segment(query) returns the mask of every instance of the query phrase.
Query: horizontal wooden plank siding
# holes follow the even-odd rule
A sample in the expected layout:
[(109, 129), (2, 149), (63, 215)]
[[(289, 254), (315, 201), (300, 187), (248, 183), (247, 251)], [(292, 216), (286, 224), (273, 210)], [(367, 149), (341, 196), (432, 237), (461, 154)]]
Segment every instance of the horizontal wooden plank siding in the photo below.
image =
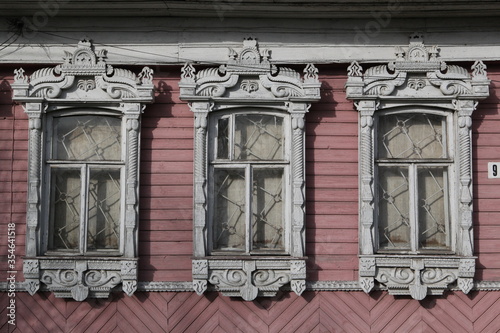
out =
[[(27, 117), (21, 106), (12, 104), (12, 92), (10, 85), (14, 68), (7, 66), (1, 66), (0, 71), (0, 112), (0, 281), (6, 281), (8, 270), (22, 272), (22, 257), (24, 253), (25, 239), (27, 187), (28, 125)], [(8, 223), (15, 223), (15, 243), (13, 243), (16, 257), (15, 264), (15, 269), (8, 269), (7, 263), (8, 245)], [(22, 278), (22, 274), (18, 274), (18, 279)], [(5, 318), (1, 318), (0, 322), (4, 322)]]
[[(180, 77), (180, 67), (165, 67), (156, 74), (157, 95), (155, 103), (147, 106), (143, 115), (141, 145), (140, 228), (139, 233), (140, 281), (191, 281), (193, 181), (193, 116), (187, 104), (179, 100), (178, 82)], [(357, 149), (358, 117), (352, 103), (345, 98), (344, 85), (346, 78), (346, 65), (320, 65), (322, 101), (313, 104), (306, 118), (306, 191), (308, 280), (353, 280), (357, 278), (358, 227), (358, 153)], [(487, 70), (492, 82), (491, 97), (481, 103), (473, 115), (473, 152), (475, 250), (478, 257), (477, 278), (483, 280), (499, 279), (499, 267), (496, 259), (500, 251), (496, 243), (500, 237), (496, 225), (500, 218), (500, 189), (498, 179), (487, 179), (487, 162), (500, 160), (500, 118), (496, 89), (500, 76), (500, 67), (491, 64)], [(3, 67), (4, 84), (0, 85), (0, 167), (0, 232), (6, 233), (8, 221), (16, 222), (17, 250), (20, 257), (24, 250), (28, 147), (28, 122), (21, 106), (12, 104), (10, 86), (13, 68)], [(0, 239), (0, 250), (6, 250), (6, 239)], [(6, 265), (6, 259), (2, 256), (0, 264)], [(0, 278), (6, 275), (2, 269)], [(17, 263), (21, 271), (21, 260)]]
[(476, 278), (482, 280), (500, 280), (500, 266), (493, 261), (498, 261), (500, 250), (495, 234), (500, 215), (500, 179), (487, 179), (487, 162), (500, 162), (500, 106), (498, 102), (500, 71), (498, 64), (489, 64), (488, 75), (492, 82), (490, 89), (490, 96), (487, 100), (481, 101), (477, 109), (473, 114), (472, 140), (473, 146), (473, 163), (474, 209), (475, 253), (478, 257), (476, 273)]
[(357, 148), (358, 116), (351, 101), (346, 100), (343, 86), (347, 77), (344, 66), (320, 66), (319, 70), (322, 76), (321, 99), (319, 103), (314, 103), (306, 117), (307, 124), (306, 145), (306, 176), (307, 196), (306, 211), (307, 215), (306, 226), (307, 230), (306, 237), (307, 241), (306, 252), (309, 258), (308, 265), (308, 278), (312, 280), (357, 280), (358, 227), (358, 152)]
[(140, 262), (139, 281), (191, 281), (192, 231), (193, 183), (193, 116), (187, 104), (180, 102), (178, 84), (180, 76), (180, 68), (169, 68), (168, 71), (158, 71), (156, 78), (157, 93), (155, 103), (146, 107), (142, 118), (141, 149), (141, 184), (139, 244)]

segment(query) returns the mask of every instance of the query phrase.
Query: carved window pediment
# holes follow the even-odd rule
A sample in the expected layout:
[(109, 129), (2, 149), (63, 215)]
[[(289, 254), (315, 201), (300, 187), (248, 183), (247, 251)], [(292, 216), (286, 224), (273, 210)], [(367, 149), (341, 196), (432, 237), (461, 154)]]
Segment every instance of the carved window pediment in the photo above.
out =
[(360, 114), (359, 147), (360, 179), (359, 219), (360, 259), (359, 282), (364, 291), (369, 293), (377, 284), (388, 289), (391, 294), (410, 295), (416, 299), (422, 299), (427, 295), (441, 294), (455, 284), (466, 294), (472, 289), (476, 261), (473, 255), (472, 198), (471, 116), (479, 101), (489, 95), (489, 83), (484, 64), (478, 60), (472, 65), (472, 74), (460, 66), (447, 64), (440, 60), (438, 47), (426, 47), (418, 37), (410, 42), (408, 48), (396, 47), (396, 60), (384, 65), (377, 65), (364, 71), (356, 61), (349, 66), (346, 86), (347, 98), (353, 100)]
[(128, 70), (112, 67), (105, 62), (106, 50), (95, 52), (90, 41), (82, 40), (73, 54), (66, 52), (64, 63), (52, 68), (39, 69), (28, 77), (21, 68), (15, 71), (15, 81), (12, 85), (14, 101), (21, 102), (29, 118), (29, 166), (28, 181), (27, 240), (23, 271), (28, 292), (33, 295), (43, 284), (58, 297), (71, 297), (79, 301), (92, 297), (107, 297), (112, 289), (119, 286), (130, 296), (137, 288), (138, 179), (140, 120), (145, 104), (153, 102), (152, 70), (147, 67), (138, 75)]
[(230, 49), (227, 63), (218, 67), (202, 69), (198, 74), (190, 63), (182, 67), (182, 76), (179, 85), (182, 99), (188, 101), (195, 118), (195, 180), (193, 285), (196, 292), (201, 295), (210, 285), (228, 296), (239, 296), (246, 300), (252, 300), (259, 296), (274, 296), (282, 285), (289, 285), (299, 296), (305, 289), (305, 247), (304, 116), (312, 102), (320, 99), (317, 69), (312, 65), (307, 65), (303, 76), (289, 68), (275, 66), (270, 62), (270, 50), (260, 50), (255, 39), (244, 40), (242, 50)]

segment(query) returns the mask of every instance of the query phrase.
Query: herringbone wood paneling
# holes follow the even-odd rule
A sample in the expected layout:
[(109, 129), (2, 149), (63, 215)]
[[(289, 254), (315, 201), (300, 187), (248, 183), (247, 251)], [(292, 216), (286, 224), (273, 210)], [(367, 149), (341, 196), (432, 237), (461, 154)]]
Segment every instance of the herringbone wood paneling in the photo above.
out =
[(217, 292), (199, 296), (191, 292), (173, 293), (137, 293), (132, 297), (116, 294), (105, 300), (92, 299), (82, 302), (55, 298), (52, 293), (38, 293), (32, 297), (26, 293), (16, 293), (16, 327), (7, 324), (6, 307), (8, 299), (6, 293), (0, 294), (1, 313), (0, 332), (51, 332), (201, 332), (251, 332), (255, 333), (278, 332), (288, 333), (293, 332), (428, 332), (497, 332), (500, 328), (500, 292), (473, 292), (469, 295), (453, 293), (438, 297), (431, 297), (419, 302), (406, 297), (395, 297), (381, 291), (368, 295), (361, 292), (307, 292), (299, 297), (292, 293), (282, 293), (273, 299), (259, 298), (252, 302), (220, 296)]

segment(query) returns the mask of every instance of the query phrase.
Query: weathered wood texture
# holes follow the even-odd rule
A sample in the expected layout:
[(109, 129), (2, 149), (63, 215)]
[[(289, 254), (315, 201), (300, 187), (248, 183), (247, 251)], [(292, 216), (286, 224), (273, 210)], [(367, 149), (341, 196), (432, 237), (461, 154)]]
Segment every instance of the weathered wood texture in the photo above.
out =
[[(233, 3), (238, 1), (206, 1), (202, 7), (191, 1), (174, 1), (178, 3), (196, 7), (199, 12), (217, 17), (203, 19), (193, 16), (193, 9), (187, 17), (177, 17), (166, 8), (154, 12), (170, 17), (145, 17), (146, 4), (142, 1), (134, 1), (144, 7), (139, 11), (134, 11), (134, 18), (119, 17), (118, 11), (132, 9), (122, 5), (122, 1), (94, 1), (95, 5), (87, 5), (80, 1), (70, 2), (84, 10), (94, 11), (98, 7), (104, 8), (102, 16), (77, 19), (63, 15), (65, 6), (60, 5), (61, 13), (57, 15), (49, 15), (38, 5), (44, 3), (35, 0), (23, 8), (31, 10), (33, 14), (24, 14), (14, 6), (5, 5), (5, 1), (0, 2), (0, 16), (9, 16), (22, 19), (23, 26), (17, 25), (9, 18), (0, 19), (0, 41), (9, 41), (3, 44), (0, 63), (5, 64), (19, 63), (28, 64), (59, 64), (64, 51), (73, 52), (75, 44), (84, 36), (92, 38), (98, 49), (108, 49), (108, 63), (117, 64), (180, 65), (188, 61), (209, 64), (219, 64), (227, 61), (227, 47), (239, 48), (243, 38), (252, 37), (258, 38), (260, 47), (272, 50), (272, 58), (275, 62), (300, 64), (307, 62), (327, 64), (340, 62), (346, 64), (354, 60), (361, 62), (386, 62), (394, 57), (394, 45), (407, 46), (410, 35), (416, 32), (424, 34), (425, 44), (441, 46), (440, 55), (446, 61), (500, 60), (500, 28), (498, 24), (498, 14), (492, 7), (500, 8), (500, 4), (495, 1), (478, 1), (490, 3), (489, 7), (474, 2), (459, 0), (465, 5), (480, 11), (485, 17), (454, 17), (462, 11), (456, 5), (440, 18), (431, 18), (426, 13), (419, 17), (415, 9), (408, 6), (417, 2), (408, 0), (405, 6), (396, 6), (403, 1), (392, 0), (388, 1), (369, 0), (381, 7), (381, 11), (372, 12), (369, 5), (362, 6), (356, 5), (355, 18), (348, 18), (343, 12), (340, 18), (303, 18), (304, 12), (315, 7), (314, 3), (296, 2), (301, 18), (296, 20), (286, 17), (286, 12), (261, 11), (257, 14)], [(420, 4), (443, 7), (442, 2), (421, 0)], [(330, 15), (323, 2), (318, 13)], [(343, 8), (349, 8), (352, 1), (343, 1), (338, 5)], [(276, 5), (275, 1), (258, 1), (263, 6)], [(149, 1), (149, 5), (164, 6), (164, 1)], [(245, 13), (248, 17), (230, 17), (236, 12)], [(360, 17), (360, 10), (368, 10), (368, 17)], [(392, 3), (399, 9), (382, 9)], [(133, 1), (125, 1), (130, 5)]]
[(302, 18), (306, 17), (319, 18), (372, 17), (374, 12), (385, 12), (389, 9), (396, 8), (403, 12), (402, 16), (407, 17), (450, 15), (483, 16), (500, 12), (500, 7), (493, 1), (478, 1), (474, 4), (463, 0), (421, 1), (395, 0), (381, 2), (376, 0), (350, 1), (337, 1), (317, 0), (309, 2), (301, 1), (274, 1), (270, 2), (250, 0), (226, 1), (209, 1), (205, 0), (193, 1), (136, 1), (132, 0), (122, 1), (109, 1), (105, 4), (98, 0), (84, 0), (76, 2), (42, 3), (32, 0), (20, 0), (14, 1), (4, 0), (2, 10), (4, 16), (32, 15), (44, 9), (52, 16), (56, 14), (70, 16), (108, 16), (111, 9), (114, 16), (134, 16), (139, 12), (144, 16), (161, 16), (210, 17), (214, 18), (233, 17), (285, 17)]
[(180, 68), (166, 68), (164, 72), (158, 67), (154, 76), (158, 78), (156, 99), (154, 105), (148, 105), (143, 115), (141, 147), (141, 186), (139, 248), (140, 257), (139, 266), (139, 281), (191, 281), (192, 229), (193, 185), (193, 116), (187, 105), (179, 100), (178, 82), (180, 75)]
[[(139, 281), (191, 281), (193, 180), (193, 117), (189, 107), (178, 99), (178, 83), (181, 68), (157, 66), (155, 70), (157, 93), (155, 104), (147, 106), (143, 116), (141, 151), (141, 188), (139, 244), (140, 260)], [(306, 226), (307, 230), (308, 281), (357, 280), (358, 218), (357, 114), (351, 102), (345, 99), (344, 85), (346, 69), (344, 65), (324, 65), (319, 67), (322, 84), (322, 100), (312, 106), (307, 116), (306, 156), (307, 212)], [(500, 161), (500, 122), (498, 92), (500, 77), (500, 67), (488, 64), (491, 81), (491, 97), (481, 102), (474, 114), (473, 135), (475, 252), (479, 256), (476, 280), (500, 281), (499, 247), (500, 193), (499, 179), (487, 179), (487, 161)], [(21, 257), (24, 253), (25, 235), (26, 187), (28, 121), (21, 106), (12, 104), (10, 87), (12, 68), (5, 67), (1, 74), (4, 79), (0, 84), (0, 197), (0, 279), (5, 282), (7, 243), (6, 231), (8, 222), (16, 222), (16, 245), (18, 280), (22, 279)], [(26, 73), (32, 73), (33, 69), (29, 68)]]
[(498, 221), (500, 221), (500, 179), (488, 179), (487, 170), (488, 162), (500, 162), (500, 112), (499, 95), (500, 73), (498, 64), (488, 64), (489, 68), (488, 76), (491, 80), (490, 91), (490, 97), (486, 100), (481, 102), (473, 115), (473, 130), (472, 134), (473, 152), (474, 215), (475, 253), (478, 257), (476, 272), (476, 279), (481, 280), (500, 280), (500, 264), (498, 258), (499, 253), (500, 227)]
[(361, 292), (306, 292), (300, 297), (286, 292), (272, 299), (262, 298), (249, 302), (222, 296), (212, 292), (200, 297), (193, 292), (173, 293), (144, 293), (140, 292), (131, 297), (116, 293), (106, 300), (93, 299), (80, 302), (55, 298), (51, 293), (39, 293), (33, 296), (26, 293), (16, 293), (16, 326), (8, 326), (6, 312), (8, 298), (6, 293), (0, 294), (0, 331), (17, 333), (95, 332), (250, 332), (262, 333), (276, 332), (364, 332), (454, 332), (496, 332), (500, 326), (500, 292), (473, 292), (467, 296), (460, 292), (429, 298), (421, 302), (405, 297), (394, 297), (383, 292), (377, 292), (369, 296)]
[(7, 257), (8, 223), (16, 223), (15, 230), (16, 236), (14, 246), (15, 253), (17, 257), (15, 269), (10, 270), (22, 272), (22, 263), (21, 256), (24, 255), (26, 216), (27, 187), (28, 127), (27, 117), (20, 106), (13, 106), (11, 97), (12, 93), (10, 85), (13, 69), (7, 68), (0, 71), (0, 275), (1, 281), (6, 281)]

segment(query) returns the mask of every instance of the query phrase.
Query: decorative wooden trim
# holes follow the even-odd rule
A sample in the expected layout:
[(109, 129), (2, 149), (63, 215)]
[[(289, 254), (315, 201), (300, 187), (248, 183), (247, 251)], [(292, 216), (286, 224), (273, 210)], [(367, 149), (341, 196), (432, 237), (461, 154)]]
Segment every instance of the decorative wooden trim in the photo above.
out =
[[(137, 292), (194, 292), (193, 281), (141, 281), (137, 283)], [(306, 287), (305, 291), (319, 292), (326, 291), (364, 291), (360, 286), (358, 281), (306, 281)], [(474, 281), (471, 290), (480, 291), (500, 291), (500, 281)], [(17, 281), (15, 285), (15, 292), (29, 292), (29, 288), (26, 281), (22, 282)], [(12, 291), (8, 283), (6, 282), (0, 282), (0, 292)], [(287, 291), (292, 291), (289, 287), (285, 286), (280, 289)], [(457, 291), (462, 290), (458, 287), (453, 287), (449, 290)], [(379, 284), (377, 290), (388, 290)], [(39, 291), (48, 291), (47, 287), (42, 286)], [(207, 291), (216, 291), (215, 287), (211, 286)]]
[[(247, 300), (252, 300), (259, 296), (274, 296), (279, 288), (288, 283), (299, 296), (305, 289), (305, 262), (304, 258), (305, 240), (304, 222), (305, 218), (304, 116), (313, 101), (320, 99), (317, 69), (311, 63), (305, 68), (303, 78), (294, 70), (284, 67), (278, 67), (270, 62), (271, 50), (260, 50), (256, 40), (248, 39), (243, 42), (243, 47), (239, 52), (229, 48), (229, 58), (226, 64), (216, 68), (206, 68), (197, 73), (192, 64), (186, 64), (182, 69), (181, 79), (179, 83), (181, 99), (188, 101), (195, 118), (194, 181), (194, 231), (193, 288), (200, 295), (210, 288), (209, 283), (228, 296), (240, 296)], [(289, 256), (270, 259), (263, 256), (245, 259), (214, 259), (209, 256), (207, 229), (208, 225), (207, 209), (209, 195), (207, 191), (207, 143), (209, 134), (207, 129), (208, 119), (212, 112), (224, 110), (228, 111), (244, 107), (250, 107), (264, 112), (269, 110), (280, 111), (289, 115), (291, 126), (291, 139), (290, 171), (293, 177), (291, 192), (292, 204), (291, 212), (287, 214), (291, 218)]]
[[(476, 61), (472, 67), (472, 75), (465, 69), (456, 65), (448, 65), (439, 59), (439, 49), (435, 46), (427, 47), (423, 44), (421, 35), (413, 35), (408, 48), (396, 47), (396, 59), (388, 64), (371, 67), (363, 74), (361, 66), (355, 61), (348, 67), (348, 79), (346, 85), (347, 98), (353, 100), (360, 115), (360, 138), (359, 142), (360, 178), (360, 206), (359, 223), (360, 235), (359, 282), (362, 289), (367, 293), (376, 287), (376, 283), (387, 288), (391, 294), (410, 295), (416, 299), (422, 299), (428, 294), (441, 294), (455, 283), (464, 293), (468, 293), (473, 286), (473, 278), (475, 270), (475, 260), (473, 256), (472, 213), (472, 195), (471, 116), (479, 100), (489, 96), (489, 81), (485, 70), (486, 66), (480, 61)], [(451, 195), (451, 198), (460, 197), (458, 202), (451, 202), (452, 207), (458, 211), (458, 221), (452, 229), (456, 231), (452, 236), (456, 242), (455, 254), (451, 256), (447, 255), (426, 256), (422, 255), (400, 255), (376, 254), (377, 248), (375, 242), (376, 222), (374, 200), (374, 149), (376, 133), (373, 127), (374, 116), (377, 112), (394, 108), (412, 107), (417, 111), (421, 106), (434, 108), (451, 113), (457, 113), (453, 136), (458, 144), (458, 155), (454, 163), (458, 175), (457, 179), (459, 196)]]
[[(137, 292), (193, 292), (193, 281), (139, 281), (137, 284)], [(359, 285), (359, 281), (306, 281), (306, 287), (305, 291), (364, 291)], [(474, 281), (473, 285), (471, 290), (482, 291), (500, 291), (500, 281)], [(15, 292), (29, 292), (29, 288), (26, 281), (17, 281), (15, 285)], [(11, 291), (8, 282), (0, 282), (0, 292)], [(289, 287), (284, 286), (281, 289), (285, 291), (292, 291)], [(457, 291), (462, 290), (458, 287), (453, 287), (449, 290)], [(42, 286), (39, 291), (48, 291), (47, 287)], [(216, 287), (209, 287), (207, 291), (216, 291)], [(382, 286), (378, 286), (377, 290), (388, 290)]]
[[(25, 76), (23, 68), (16, 70), (13, 86), (13, 101), (21, 102), (29, 118), (29, 175), (26, 254), (23, 267), (28, 293), (33, 294), (41, 288), (41, 282), (58, 297), (72, 297), (79, 302), (89, 297), (107, 297), (112, 289), (119, 284), (128, 295), (132, 295), (137, 288), (138, 197), (140, 116), (144, 109), (144, 104), (153, 102), (154, 92), (152, 70), (146, 67), (137, 75), (128, 70), (112, 67), (105, 62), (106, 50), (95, 52), (90, 40), (81, 40), (73, 54), (66, 52), (63, 63), (52, 68), (44, 68), (36, 71), (29, 77)], [(90, 108), (89, 114), (98, 115), (112, 110), (122, 115), (122, 122), (127, 129), (124, 139), (126, 143), (125, 170), (125, 220), (124, 251), (121, 257), (90, 257), (74, 259), (70, 256), (45, 257), (42, 248), (42, 224), (44, 220), (41, 216), (41, 179), (45, 165), (45, 154), (42, 148), (44, 132), (42, 128), (46, 114), (58, 110), (82, 107)]]

